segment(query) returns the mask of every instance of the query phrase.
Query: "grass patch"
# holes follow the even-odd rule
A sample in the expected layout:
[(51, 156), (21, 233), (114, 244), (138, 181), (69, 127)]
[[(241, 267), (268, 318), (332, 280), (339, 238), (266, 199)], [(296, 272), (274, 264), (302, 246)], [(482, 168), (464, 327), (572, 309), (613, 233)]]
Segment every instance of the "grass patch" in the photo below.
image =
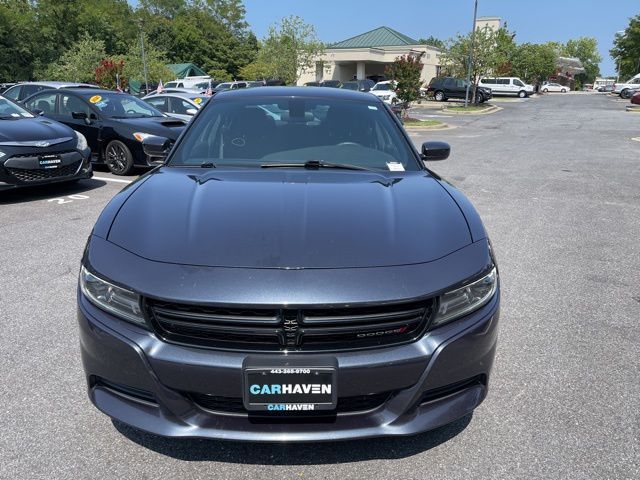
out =
[(414, 118), (406, 118), (402, 120), (405, 126), (427, 126), (432, 127), (439, 126), (443, 125), (443, 122), (434, 119), (422, 120)]
[(447, 109), (446, 110), (454, 112), (480, 112), (492, 107), (485, 105), (470, 105), (466, 107), (462, 106), (452, 105), (453, 106), (449, 106), (443, 107)]

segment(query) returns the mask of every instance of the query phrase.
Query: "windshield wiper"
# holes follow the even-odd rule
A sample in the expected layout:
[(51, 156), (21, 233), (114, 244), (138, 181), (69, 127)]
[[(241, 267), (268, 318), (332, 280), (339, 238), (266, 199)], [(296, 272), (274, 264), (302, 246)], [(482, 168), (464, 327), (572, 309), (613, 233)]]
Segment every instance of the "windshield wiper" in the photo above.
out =
[(202, 168), (216, 168), (216, 165), (212, 162), (204, 162), (200, 164), (201, 169)]
[(373, 171), (373, 170), (360, 166), (348, 164), (326, 162), (322, 160), (309, 160), (304, 163), (266, 163), (261, 165), (261, 168), (296, 168), (294, 167), (309, 169), (318, 169), (322, 168), (367, 171)]

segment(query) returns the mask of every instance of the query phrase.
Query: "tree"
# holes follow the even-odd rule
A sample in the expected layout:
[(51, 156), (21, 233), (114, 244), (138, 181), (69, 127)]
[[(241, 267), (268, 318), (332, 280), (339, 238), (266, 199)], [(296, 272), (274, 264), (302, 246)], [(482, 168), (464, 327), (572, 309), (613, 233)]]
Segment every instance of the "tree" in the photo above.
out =
[(263, 43), (263, 47), (258, 55), (258, 59), (263, 65), (268, 66), (269, 76), (283, 81), (288, 84), (296, 83), (303, 72), (315, 67), (316, 59), (324, 53), (324, 45), (318, 40), (314, 27), (304, 22), (299, 16), (289, 16), (272, 25)]
[(592, 37), (579, 37), (581, 38), (569, 40), (561, 47), (561, 56), (573, 57), (578, 58), (581, 62), (586, 72), (575, 75), (576, 81), (581, 85), (585, 83), (593, 83), (596, 77), (600, 75), (599, 63), (603, 60), (598, 50), (597, 39)]
[(257, 60), (247, 65), (240, 70), (240, 78), (247, 80), (254, 80), (267, 79), (273, 77), (273, 71), (271, 65), (267, 64), (260, 60)]
[(95, 71), (101, 61), (106, 55), (104, 41), (93, 39), (86, 33), (81, 39), (76, 42), (56, 61), (50, 64), (46, 71), (46, 78), (53, 80), (84, 82), (91, 83), (95, 81)]
[(418, 41), (419, 44), (422, 44), (432, 46), (440, 49), (444, 49), (445, 47), (445, 42), (442, 40), (430, 35), (429, 37), (425, 38), (420, 38)]
[(397, 98), (403, 103), (403, 114), (406, 115), (406, 111), (410, 102), (417, 100), (420, 96), (420, 88), (421, 84), (420, 77), (423, 66), (421, 59), (421, 55), (414, 55), (408, 54), (406, 55), (397, 57), (393, 63), (386, 68), (385, 72), (387, 76), (396, 82), (395, 91)]
[[(174, 75), (173, 72), (166, 67), (168, 63), (164, 53), (156, 48), (145, 37), (144, 41), (145, 51), (145, 58), (147, 69), (147, 77), (150, 82), (154, 82), (172, 80)], [(123, 73), (129, 79), (133, 80), (144, 81), (144, 65), (142, 59), (142, 46), (139, 39), (131, 43), (125, 55), (117, 56), (116, 59), (122, 61), (124, 65)]]
[[(496, 40), (497, 32), (490, 28), (478, 28), (475, 33), (473, 53), (473, 61), (471, 67), (471, 85), (477, 85), (480, 79), (495, 71), (505, 60), (504, 54), (496, 48)], [(469, 59), (469, 53), (471, 49), (471, 33), (463, 36), (459, 34), (447, 42), (447, 48), (440, 54), (440, 61), (444, 71), (449, 75), (461, 78), (467, 78)], [(472, 88), (472, 101), (475, 102), (475, 88)]]
[(514, 39), (516, 35), (515, 33), (508, 30), (506, 22), (504, 26), (495, 31), (493, 36), (495, 44), (495, 49), (494, 53), (495, 57), (495, 67), (493, 73), (497, 76), (508, 76), (511, 74), (512, 66), (517, 47)]
[(624, 79), (631, 77), (640, 72), (640, 14), (629, 20), (629, 24), (622, 34), (616, 34), (614, 40), (614, 45), (610, 52), (611, 57), (615, 59), (617, 64), (620, 76)]
[(8, 81), (29, 80), (33, 79), (34, 67), (38, 62), (38, 39), (32, 34), (33, 26), (36, 22), (37, 13), (35, 8), (29, 0), (5, 0), (0, 3), (0, 81)]
[(101, 87), (106, 89), (113, 90), (119, 85), (123, 90), (127, 85), (128, 79), (124, 74), (124, 66), (125, 68), (124, 60), (120, 59), (103, 59), (100, 63), (95, 72), (95, 79), (97, 84)]
[(218, 69), (214, 69), (207, 72), (209, 76), (211, 76), (212, 79), (217, 81), (224, 82), (232, 81), (233, 79), (232, 75), (227, 72), (228, 71)]
[(519, 77), (529, 83), (541, 82), (550, 76), (554, 74), (556, 70), (557, 52), (552, 45), (546, 44), (538, 44), (526, 43), (518, 46), (515, 52), (512, 64), (511, 74)]

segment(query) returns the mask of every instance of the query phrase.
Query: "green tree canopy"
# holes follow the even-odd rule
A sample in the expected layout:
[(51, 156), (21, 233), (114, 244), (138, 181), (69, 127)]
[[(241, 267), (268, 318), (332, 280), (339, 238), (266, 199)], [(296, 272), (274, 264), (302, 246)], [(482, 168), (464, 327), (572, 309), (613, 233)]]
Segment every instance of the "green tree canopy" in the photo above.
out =
[(512, 65), (511, 74), (519, 77), (529, 83), (541, 82), (555, 73), (556, 69), (557, 52), (553, 46), (548, 44), (539, 44), (525, 43), (518, 46), (514, 54)]
[(91, 38), (88, 34), (84, 34), (78, 41), (73, 44), (67, 51), (63, 53), (59, 60), (50, 64), (46, 71), (46, 78), (53, 80), (84, 82), (91, 83), (95, 82), (95, 71), (99, 64), (106, 56), (104, 41)]
[(442, 40), (437, 38), (432, 35), (431, 35), (426, 38), (420, 38), (418, 41), (419, 44), (429, 45), (437, 48), (441, 49), (445, 48), (445, 42)]
[(576, 75), (576, 80), (581, 84), (588, 83), (592, 83), (596, 77), (600, 75), (599, 63), (603, 60), (598, 50), (598, 46), (597, 39), (592, 37), (579, 37), (581, 38), (568, 40), (561, 48), (561, 55), (563, 56), (579, 58), (586, 72)]
[(640, 72), (640, 14), (629, 20), (629, 24), (622, 34), (616, 34), (614, 41), (614, 45), (610, 52), (611, 57), (615, 59), (619, 70), (619, 75), (625, 80)]
[(263, 46), (258, 56), (259, 64), (265, 68), (264, 73), (268, 73), (268, 77), (281, 79), (288, 84), (296, 83), (303, 71), (315, 68), (316, 59), (324, 52), (324, 45), (318, 39), (313, 26), (304, 22), (299, 16), (289, 16), (270, 26), (269, 31), (263, 42)]

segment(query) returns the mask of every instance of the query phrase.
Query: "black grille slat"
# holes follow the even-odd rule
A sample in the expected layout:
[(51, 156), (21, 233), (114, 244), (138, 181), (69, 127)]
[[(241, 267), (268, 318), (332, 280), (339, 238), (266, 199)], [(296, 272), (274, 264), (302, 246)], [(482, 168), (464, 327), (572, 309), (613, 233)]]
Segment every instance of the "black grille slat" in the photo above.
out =
[(9, 167), (5, 167), (8, 173), (23, 182), (31, 182), (40, 181), (53, 178), (58, 178), (75, 175), (79, 171), (82, 161), (81, 159), (68, 165), (61, 166), (57, 168), (45, 169), (41, 168), (35, 169), (26, 169)]
[(156, 332), (166, 341), (189, 345), (245, 351), (312, 351), (347, 350), (405, 343), (414, 340), (426, 330), (432, 313), (433, 300), (387, 305), (310, 308), (306, 309), (278, 308), (235, 308), (173, 303), (148, 299), (146, 303), (149, 319)]

